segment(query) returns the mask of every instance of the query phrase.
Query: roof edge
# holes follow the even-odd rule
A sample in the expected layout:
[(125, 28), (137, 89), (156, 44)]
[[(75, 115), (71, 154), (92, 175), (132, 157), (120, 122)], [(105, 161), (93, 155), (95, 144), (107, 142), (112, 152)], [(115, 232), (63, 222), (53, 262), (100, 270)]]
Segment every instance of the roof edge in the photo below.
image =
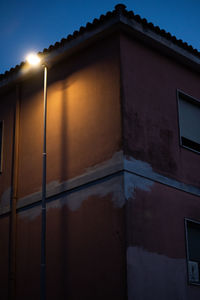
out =
[[(154, 26), (152, 23), (148, 23), (146, 19), (142, 19), (139, 15), (135, 15), (132, 11), (127, 11), (125, 4), (117, 4), (112, 12), (107, 12), (106, 15), (101, 15), (98, 19), (94, 19), (92, 23), (87, 23), (85, 27), (80, 27), (79, 31), (74, 31), (72, 35), (70, 33), (65, 40), (65, 38), (46, 49), (38, 53), (45, 61), (49, 62), (56, 59), (56, 57), (61, 57), (66, 52), (72, 52), (83, 43), (92, 39), (96, 36), (104, 33), (118, 23), (122, 24), (127, 31), (134, 33), (134, 36), (141, 40), (145, 40), (152, 46), (161, 49), (166, 54), (169, 52), (183, 63), (186, 63), (192, 67), (199, 71), (200, 61), (200, 52), (199, 52), (191, 46), (181, 40), (179, 40), (174, 36), (164, 30), (161, 30), (158, 26)], [(23, 76), (20, 71), (25, 66), (25, 62), (22, 63), (0, 75), (0, 87), (2, 87), (16, 81), (20, 80)]]

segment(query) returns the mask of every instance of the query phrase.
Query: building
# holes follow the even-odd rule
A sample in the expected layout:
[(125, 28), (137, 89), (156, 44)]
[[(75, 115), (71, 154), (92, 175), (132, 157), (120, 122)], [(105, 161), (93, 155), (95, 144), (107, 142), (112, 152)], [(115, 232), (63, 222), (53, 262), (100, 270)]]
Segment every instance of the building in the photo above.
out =
[[(114, 10), (93, 21), (41, 53), (48, 65), (47, 163), (47, 235), (46, 242), (47, 264), (46, 288), (48, 300), (60, 299), (83, 300), (87, 299), (142, 300), (194, 300), (200, 298), (200, 279), (199, 275), (200, 259), (200, 179), (199, 175), (200, 157), (200, 53), (190, 46), (129, 11), (122, 5), (117, 5)], [(43, 69), (25, 70), (26, 64), (22, 64), (1, 75), (0, 86), (1, 103), (0, 114), (1, 164), (0, 185), (0, 283), (1, 299), (26, 299), (33, 300), (40, 299), (40, 264), (41, 206), (43, 118)]]

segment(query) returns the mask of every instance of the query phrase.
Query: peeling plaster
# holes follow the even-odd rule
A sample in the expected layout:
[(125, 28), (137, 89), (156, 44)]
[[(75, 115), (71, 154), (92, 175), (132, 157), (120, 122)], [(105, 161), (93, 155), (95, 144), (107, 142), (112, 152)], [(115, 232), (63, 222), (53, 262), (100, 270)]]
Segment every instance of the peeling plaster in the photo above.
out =
[(127, 269), (128, 291), (128, 300), (155, 300), (159, 299), (166, 300), (184, 300), (188, 299), (187, 294), (187, 270), (186, 263), (185, 259), (178, 259), (170, 258), (166, 256), (155, 253), (149, 252), (139, 247), (131, 247), (133, 246), (127, 248)]
[(129, 158), (124, 158), (124, 170), (143, 177), (148, 179), (152, 181), (158, 182), (171, 187), (199, 196), (200, 196), (200, 188), (180, 182), (171, 178), (166, 177), (160, 174), (155, 172), (152, 168), (151, 165), (145, 162), (138, 160), (137, 160), (132, 157), (127, 157)]
[(148, 177), (151, 177), (154, 172), (150, 164), (149, 163), (134, 159), (133, 157), (128, 157), (130, 158), (124, 158), (124, 168), (125, 170), (132, 171), (138, 174), (145, 174), (147, 178)]
[[(53, 181), (47, 184), (46, 188), (46, 192), (47, 198), (51, 197), (56, 195), (78, 187), (82, 185), (90, 183), (100, 179), (106, 176), (114, 174), (119, 171), (123, 171), (123, 155), (122, 151), (114, 153), (111, 159), (108, 160), (94, 166), (86, 169), (86, 172), (78, 176), (63, 182)], [(41, 201), (41, 188), (39, 191), (26, 196), (18, 200), (17, 209), (31, 204), (36, 202)]]
[[(121, 188), (121, 193), (126, 197), (123, 199), (114, 196), (118, 193), (118, 189), (116, 186), (116, 193), (113, 186), (112, 195), (113, 193), (113, 199), (119, 199), (115, 201), (119, 207), (124, 205), (124, 201), (132, 197), (134, 197), (135, 189), (143, 190), (149, 192), (154, 183), (157, 182), (195, 195), (200, 196), (200, 189), (191, 185), (187, 185), (157, 173), (153, 171), (151, 165), (143, 161), (137, 160), (132, 157), (124, 157), (122, 151), (114, 153), (111, 159), (108, 160), (89, 168), (85, 169), (85, 172), (79, 176), (75, 177), (63, 182), (53, 181), (47, 184), (46, 193), (46, 198), (52, 198), (62, 193), (68, 193), (67, 198), (72, 197), (72, 191), (89, 184), (96, 186), (102, 179), (108, 176), (113, 176), (120, 172), (125, 175), (121, 185), (124, 185), (124, 192)], [(37, 192), (33, 193), (21, 198), (17, 202), (17, 209), (25, 208), (36, 203), (41, 201), (41, 189)], [(8, 189), (2, 196), (0, 206), (0, 214), (4, 214), (5, 212), (9, 212), (9, 207), (7, 204), (10, 200), (10, 190)], [(78, 202), (82, 203), (82, 197), (88, 197), (83, 195), (80, 199), (75, 201), (71, 204), (72, 200), (66, 201), (72, 210), (81, 205)], [(78, 194), (87, 192), (84, 190)], [(99, 196), (102, 192), (98, 191)], [(107, 192), (107, 187), (104, 188)], [(53, 201), (58, 201), (54, 199)]]
[[(73, 192), (47, 203), (47, 211), (51, 208), (60, 208), (65, 205), (72, 211), (75, 211), (79, 209), (84, 201), (93, 196), (95, 197), (102, 198), (110, 194), (111, 196), (111, 201), (113, 202), (113, 206), (117, 208), (122, 208), (125, 203), (125, 199), (123, 193), (123, 176), (119, 175), (103, 182), (97, 183), (79, 190)], [(28, 210), (23, 211), (19, 213), (19, 216), (23, 218), (26, 217), (30, 219), (33, 219), (37, 217), (41, 214), (41, 205), (32, 208)], [(98, 200), (101, 201), (101, 199)]]
[(128, 200), (130, 198), (134, 198), (135, 189), (139, 189), (147, 192), (151, 191), (151, 188), (154, 184), (154, 182), (145, 178), (141, 177), (131, 173), (125, 172), (124, 173), (124, 178), (125, 196), (126, 200)]

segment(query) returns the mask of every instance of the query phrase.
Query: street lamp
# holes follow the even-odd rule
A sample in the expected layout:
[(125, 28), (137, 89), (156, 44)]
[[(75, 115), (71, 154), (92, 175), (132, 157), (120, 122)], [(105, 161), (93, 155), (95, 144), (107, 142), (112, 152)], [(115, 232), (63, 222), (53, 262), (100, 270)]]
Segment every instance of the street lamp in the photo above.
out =
[(45, 300), (46, 298), (46, 131), (47, 109), (47, 66), (41, 62), (41, 60), (37, 54), (32, 53), (27, 56), (27, 61), (30, 65), (35, 66), (42, 65), (44, 69), (44, 101), (43, 120), (44, 124), (43, 125), (43, 155), (42, 153), (43, 158), (42, 179), (42, 216), (41, 237), (41, 300)]
[(33, 53), (30, 53), (28, 54), (26, 59), (28, 63), (32, 66), (38, 66), (36, 65), (40, 64), (41, 60), (37, 54)]

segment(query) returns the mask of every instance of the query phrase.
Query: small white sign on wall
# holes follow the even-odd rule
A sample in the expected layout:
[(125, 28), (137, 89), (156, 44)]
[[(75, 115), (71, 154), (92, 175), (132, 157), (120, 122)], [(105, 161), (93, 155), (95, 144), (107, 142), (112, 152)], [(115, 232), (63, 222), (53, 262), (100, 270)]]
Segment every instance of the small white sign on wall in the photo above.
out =
[(199, 283), (199, 267), (198, 262), (190, 261), (188, 263), (189, 280), (190, 282), (194, 282)]

